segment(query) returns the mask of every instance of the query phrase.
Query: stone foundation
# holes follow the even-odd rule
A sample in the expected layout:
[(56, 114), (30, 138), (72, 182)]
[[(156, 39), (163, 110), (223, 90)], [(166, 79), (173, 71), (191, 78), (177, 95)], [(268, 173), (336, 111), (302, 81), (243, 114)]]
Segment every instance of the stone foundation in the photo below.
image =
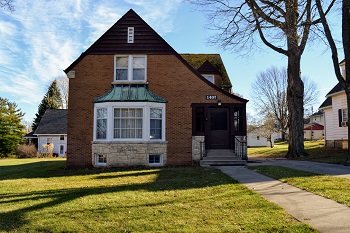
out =
[[(160, 166), (166, 165), (167, 157), (167, 142), (92, 142), (92, 163), (94, 167), (102, 166), (113, 167), (141, 166), (150, 166), (149, 161), (149, 155), (161, 155), (161, 162)], [(105, 165), (98, 164), (96, 156), (101, 155), (106, 156), (107, 160)]]
[(205, 136), (192, 136), (192, 158), (193, 162), (198, 163), (201, 159), (201, 154), (202, 152), (204, 157), (205, 152)]
[(341, 140), (325, 140), (325, 147), (333, 147), (337, 148), (348, 149), (348, 141), (345, 139)]

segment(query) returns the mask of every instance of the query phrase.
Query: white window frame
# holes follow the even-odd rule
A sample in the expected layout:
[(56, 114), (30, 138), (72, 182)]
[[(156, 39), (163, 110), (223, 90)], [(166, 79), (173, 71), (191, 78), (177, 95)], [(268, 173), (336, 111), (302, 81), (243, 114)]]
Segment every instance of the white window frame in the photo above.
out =
[[(107, 157), (106, 155), (96, 154), (96, 153), (94, 154), (95, 164), (97, 166), (106, 166), (107, 164)], [(105, 157), (106, 162), (105, 160), (105, 162), (100, 162), (99, 160), (100, 156)]]
[[(114, 83), (146, 83), (147, 81), (147, 56), (145, 55), (115, 55), (114, 58)], [(133, 59), (135, 58), (144, 58), (144, 62), (145, 62), (144, 66), (145, 74), (145, 79), (143, 80), (133, 80)], [(118, 80), (116, 79), (117, 61), (116, 63), (117, 58), (121, 58), (122, 57), (127, 57), (128, 59), (127, 79), (128, 80)]]
[[(211, 74), (202, 74), (203, 77), (210, 82), (214, 84), (215, 82), (215, 76)], [(212, 80), (209, 80), (210, 79)]]
[[(149, 154), (148, 157), (148, 165), (151, 166), (163, 166), (163, 155), (161, 154)], [(150, 156), (159, 156), (159, 163), (150, 163)]]
[[(101, 103), (94, 103), (94, 121), (93, 136), (93, 140), (97, 142), (101, 141), (102, 142), (130, 142), (157, 141), (164, 142), (166, 139), (166, 132), (165, 128), (166, 122), (165, 118), (166, 112), (166, 107), (165, 103), (143, 102), (105, 102)], [(143, 110), (142, 133), (142, 138), (114, 138), (114, 108), (140, 108)], [(150, 139), (150, 108), (155, 108), (162, 109), (162, 128), (161, 139)], [(107, 126), (106, 139), (96, 139), (97, 121), (97, 108), (107, 108)]]
[[(143, 122), (144, 120), (143, 111), (144, 113), (143, 108), (133, 108), (117, 107), (113, 107), (113, 139), (119, 139), (117, 140), (124, 139), (130, 139), (135, 140), (144, 138), (143, 137)], [(119, 128), (120, 132), (121, 135), (123, 130), (129, 131), (127, 130), (134, 130), (135, 135), (136, 136), (132, 138), (130, 137), (124, 137), (126, 138), (120, 137), (116, 137), (114, 131), (117, 129), (115, 124), (114, 123), (115, 120), (119, 120), (117, 119), (122, 120), (124, 120), (123, 119), (127, 121), (131, 119), (134, 120), (140, 119), (142, 120), (141, 129), (141, 137), (136, 137), (137, 131), (138, 131), (136, 127), (136, 121), (135, 123), (135, 127), (133, 128)], [(129, 117), (131, 116), (123, 117), (122, 116), (116, 117), (115, 114), (115, 110), (118, 109), (122, 111), (126, 109), (128, 113), (131, 110), (141, 110), (142, 116), (140, 117)], [(108, 128), (107, 129), (108, 131)]]
[(105, 118), (97, 118), (97, 110), (100, 109), (106, 109), (107, 111), (107, 115), (106, 122), (107, 120), (106, 129), (106, 138), (100, 138), (98, 139), (103, 140), (107, 139), (108, 135), (107, 136), (108, 132), (108, 109), (105, 107), (97, 107), (99, 108), (95, 108), (94, 113), (95, 118), (94, 121), (94, 138), (97, 138), (97, 120), (105, 120)]
[(54, 143), (53, 142), (53, 138), (52, 137), (48, 137), (47, 139), (46, 137), (47, 145)]
[(348, 122), (348, 115), (347, 110), (348, 112), (347, 108), (343, 109), (342, 110), (342, 122)]

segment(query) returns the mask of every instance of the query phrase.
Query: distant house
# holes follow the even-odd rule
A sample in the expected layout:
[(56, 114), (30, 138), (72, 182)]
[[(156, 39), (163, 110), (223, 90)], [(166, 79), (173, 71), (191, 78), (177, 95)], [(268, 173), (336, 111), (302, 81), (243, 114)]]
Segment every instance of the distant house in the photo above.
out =
[[(254, 132), (248, 132), (247, 135), (247, 146), (250, 147), (270, 147), (270, 141), (266, 138), (258, 134), (260, 133), (256, 132), (252, 131)], [(274, 140), (277, 138), (278, 134), (273, 134), (272, 137), (272, 146), (274, 146)]]
[(132, 9), (125, 14), (65, 70), (69, 79), (69, 98), (67, 167), (136, 166), (188, 165), (201, 160), (204, 149), (208, 150), (215, 149), (234, 150), (246, 138), (246, 106), (247, 100), (231, 93), (231, 85), (220, 56), (216, 54), (179, 54), (138, 15)]
[(47, 109), (34, 133), (34, 134), (38, 139), (38, 149), (39, 153), (43, 154), (51, 152), (61, 157), (66, 156), (67, 144), (67, 117), (68, 109)]
[(316, 140), (323, 139), (324, 137), (324, 115), (322, 111), (318, 111), (318, 112), (312, 114), (309, 118), (305, 119), (304, 120), (304, 139), (309, 140)]
[[(325, 146), (344, 148), (345, 150), (348, 146), (348, 137), (347, 133), (348, 129), (348, 122), (346, 94), (340, 83), (339, 83), (326, 95), (326, 99), (319, 108), (324, 114), (324, 126)], [(342, 75), (345, 78), (345, 59), (340, 64)]]

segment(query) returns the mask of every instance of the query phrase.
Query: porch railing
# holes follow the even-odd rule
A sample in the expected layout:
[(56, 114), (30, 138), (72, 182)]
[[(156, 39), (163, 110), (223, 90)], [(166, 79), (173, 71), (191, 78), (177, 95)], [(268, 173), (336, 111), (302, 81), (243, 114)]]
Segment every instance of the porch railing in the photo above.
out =
[(247, 151), (247, 143), (245, 139), (245, 137), (233, 136), (235, 141), (234, 146), (235, 154), (240, 157), (243, 159), (241, 160), (248, 160)]

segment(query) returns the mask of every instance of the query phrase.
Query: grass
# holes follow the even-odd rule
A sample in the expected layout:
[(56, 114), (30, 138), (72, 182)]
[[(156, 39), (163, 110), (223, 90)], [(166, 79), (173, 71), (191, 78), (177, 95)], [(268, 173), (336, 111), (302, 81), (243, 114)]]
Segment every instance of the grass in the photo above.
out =
[(310, 172), (304, 171), (278, 166), (263, 165), (261, 166), (253, 166), (247, 167), (250, 169), (265, 175), (289, 184), (307, 191), (333, 200), (337, 202), (345, 205), (350, 206), (350, 180), (345, 178), (334, 177), (334, 176), (321, 175)]
[[(296, 158), (296, 160), (304, 160), (309, 161), (330, 163), (337, 164), (343, 164), (347, 159), (347, 151), (342, 149), (329, 147), (323, 147), (323, 140), (318, 140), (316, 141), (305, 141), (304, 144), (305, 150), (310, 154), (309, 156)], [(274, 148), (266, 147), (258, 147), (248, 148), (248, 158), (283, 158), (287, 154), (288, 148), (288, 142), (279, 142), (275, 144)]]
[(187, 167), (140, 169), (73, 170), (64, 170), (65, 160), (56, 159), (8, 159), (0, 160), (0, 232), (240, 232), (316, 232), (306, 224), (297, 221), (278, 206), (269, 202), (229, 177), (218, 170), (195, 167)]

